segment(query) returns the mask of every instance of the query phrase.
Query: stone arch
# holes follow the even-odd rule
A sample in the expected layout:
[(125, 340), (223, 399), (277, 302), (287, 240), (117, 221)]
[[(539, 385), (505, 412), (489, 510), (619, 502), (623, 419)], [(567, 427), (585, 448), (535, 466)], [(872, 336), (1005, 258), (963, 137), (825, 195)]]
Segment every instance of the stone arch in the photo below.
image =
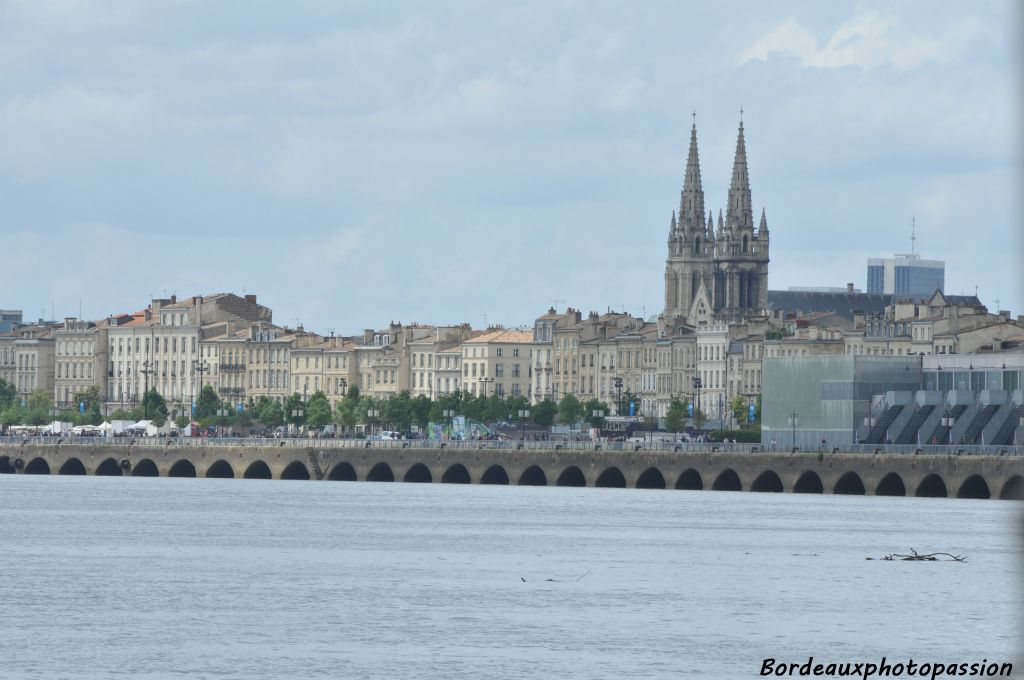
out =
[(1014, 475), (1004, 483), (999, 498), (1003, 500), (1024, 500), (1024, 478), (1020, 475)]
[(0, 456), (0, 474), (15, 474), (16, 472), (8, 456)]
[(449, 467), (442, 476), (442, 483), (457, 484), (470, 484), (471, 480), (469, 472), (462, 464), (456, 463)]
[(883, 477), (876, 488), (875, 493), (876, 496), (906, 496), (906, 487), (900, 475), (894, 472), (890, 472)]
[(610, 488), (626, 488), (626, 481), (624, 475), (618, 467), (613, 466), (604, 470), (598, 477), (595, 483), (595, 487)]
[(968, 477), (961, 485), (957, 493), (957, 498), (984, 499), (989, 499), (991, 496), (990, 488), (984, 478), (977, 474)]
[(100, 476), (122, 476), (123, 472), (121, 467), (117, 461), (113, 458), (106, 458), (96, 469), (93, 475)]
[(939, 497), (943, 498), (948, 497), (948, 493), (946, 485), (943, 479), (937, 473), (930, 473), (921, 481), (916, 490), (915, 496), (920, 497)]
[[(768, 492), (779, 493), (783, 492), (783, 486), (780, 477), (772, 470), (765, 470), (757, 477), (751, 485), (750, 491), (757, 492)], [(739, 481), (737, 476), (736, 483), (738, 485)], [(727, 491), (733, 489), (723, 489)]]
[(246, 469), (243, 476), (246, 479), (272, 479), (272, 475), (268, 465), (261, 460), (257, 460), (249, 465)]
[(432, 475), (428, 467), (422, 463), (417, 463), (408, 469), (403, 477), (403, 482), (410, 483), (432, 483)]
[(822, 481), (819, 475), (815, 471), (807, 470), (798, 479), (793, 488), (793, 493), (815, 493), (820, 494), (824, 493), (824, 489)]
[(547, 486), (547, 478), (543, 470), (538, 465), (534, 465), (527, 468), (520, 477), (518, 484), (526, 486)]
[(659, 469), (652, 467), (644, 471), (637, 480), (636, 484), (636, 488), (647, 489), (666, 489), (666, 484), (665, 479)]
[(309, 471), (305, 464), (297, 460), (291, 462), (282, 472), (279, 479), (286, 480), (310, 480), (311, 476)]
[(63, 475), (86, 475), (87, 473), (83, 463), (77, 458), (72, 457), (66, 460), (60, 468), (58, 474)]
[(394, 473), (389, 465), (383, 462), (379, 462), (372, 468), (366, 478), (366, 481), (375, 482), (391, 482), (395, 481)]
[(226, 479), (235, 477), (235, 473), (233, 468), (226, 460), (220, 459), (213, 463), (206, 471), (206, 478), (215, 478)]
[(480, 480), (480, 484), (495, 485), (508, 485), (510, 482), (508, 474), (502, 466), (498, 465), (492, 465), (484, 473)]
[(24, 467), (24, 474), (36, 474), (49, 475), (51, 471), (49, 465), (46, 460), (41, 457), (35, 457)]
[(157, 466), (153, 460), (146, 458), (133, 465), (131, 471), (131, 476), (148, 477), (159, 477), (159, 471)]
[(188, 459), (180, 459), (172, 465), (168, 473), (168, 477), (188, 477), (193, 478), (197, 476), (195, 467)]
[(357, 475), (353, 466), (347, 462), (341, 462), (334, 465), (331, 469), (327, 477), (328, 481), (357, 481)]
[(729, 491), (742, 491), (742, 486), (741, 481), (737, 473), (729, 467), (717, 476), (712, 485), (712, 490)]
[(852, 471), (848, 471), (841, 476), (837, 481), (833, 489), (833, 494), (854, 495), (866, 495), (865, 487), (861, 478), (858, 474)]
[(586, 483), (585, 476), (579, 467), (573, 465), (564, 469), (557, 478), (556, 485), (564, 487), (585, 487)]
[(675, 485), (675, 489), (680, 490), (703, 490), (704, 487), (702, 478), (699, 472), (693, 468), (689, 468), (682, 473), (677, 480)]

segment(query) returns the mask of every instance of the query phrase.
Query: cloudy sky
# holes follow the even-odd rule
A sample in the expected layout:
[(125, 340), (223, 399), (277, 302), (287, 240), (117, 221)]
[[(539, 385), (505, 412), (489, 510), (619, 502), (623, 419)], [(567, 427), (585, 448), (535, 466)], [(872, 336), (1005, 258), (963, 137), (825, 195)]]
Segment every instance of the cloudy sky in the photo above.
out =
[(918, 251), (947, 263), (947, 292), (977, 293), (986, 304), (1024, 313), (1022, 210), (1022, 18), (1014, 2), (722, 2), (494, 2), (176, 1), (0, 0), (0, 246), (4, 269), (0, 308), (23, 308), (28, 316), (104, 315), (143, 308), (151, 295), (247, 291), (274, 309), (277, 322), (348, 334), (390, 322), (526, 324), (551, 305), (652, 314), (661, 310), (667, 225), (680, 191), (691, 117), (695, 110), (707, 206), (724, 205), (742, 106), (755, 210), (765, 207), (772, 236), (770, 287), (866, 285), (865, 259), (909, 251), (911, 218), (916, 218)]

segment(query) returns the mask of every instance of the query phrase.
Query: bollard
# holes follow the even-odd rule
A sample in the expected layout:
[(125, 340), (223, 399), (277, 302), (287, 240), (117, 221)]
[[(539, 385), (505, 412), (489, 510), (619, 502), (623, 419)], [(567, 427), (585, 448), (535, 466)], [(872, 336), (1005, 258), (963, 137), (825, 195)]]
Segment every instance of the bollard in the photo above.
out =
[(751, 453), (759, 453), (760, 451), (760, 447), (756, 446), (752, 446), (750, 450)]

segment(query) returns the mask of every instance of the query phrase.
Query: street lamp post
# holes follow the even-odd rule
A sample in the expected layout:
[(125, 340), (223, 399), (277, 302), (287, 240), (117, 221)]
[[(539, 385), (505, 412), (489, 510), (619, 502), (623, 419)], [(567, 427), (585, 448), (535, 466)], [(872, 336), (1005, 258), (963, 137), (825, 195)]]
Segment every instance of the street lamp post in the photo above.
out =
[(380, 412), (378, 409), (374, 409), (370, 408), (372, 409), (368, 409), (367, 414), (370, 424), (370, 438), (372, 438), (374, 430), (373, 425), (373, 419), (380, 416)]
[(601, 409), (593, 409), (592, 412), (592, 417), (595, 421), (601, 419), (603, 419), (605, 415), (605, 411)]
[(622, 414), (622, 395), (623, 379), (620, 377), (615, 377), (613, 380), (613, 384), (617, 392), (617, 412), (620, 417)]
[(518, 414), (521, 421), (521, 440), (525, 442), (525, 425), (526, 419), (530, 418), (530, 409), (519, 409)]
[[(292, 409), (291, 414), (293, 421), (297, 421), (299, 419), (304, 417), (304, 408), (299, 408), (295, 409)], [(294, 426), (299, 427), (297, 423), (293, 422)]]
[(147, 410), (147, 402), (146, 400), (148, 392), (148, 376), (156, 371), (150, 367), (150, 360), (146, 359), (143, 363), (143, 367), (138, 371), (144, 375), (144, 391), (142, 401), (144, 411), (143, 416), (143, 420), (146, 420), (148, 415)]
[(789, 417), (789, 424), (791, 427), (791, 452), (795, 447), (795, 429), (798, 423), (799, 414), (793, 410)]
[(696, 401), (694, 415), (696, 420), (701, 408), (700, 391), (703, 386), (702, 378), (699, 376), (693, 377), (693, 386), (695, 390), (696, 396)]
[[(209, 364), (206, 360), (195, 359), (193, 362), (194, 373), (198, 374), (198, 382), (195, 394), (196, 402), (200, 398), (204, 384), (203, 375), (211, 370)], [(190, 420), (192, 415), (190, 412)]]
[(447, 419), (449, 426), (449, 432), (448, 436), (450, 437), (453, 420), (456, 414), (455, 409), (443, 409), (442, 414), (445, 419)]
[(222, 408), (217, 409), (217, 414), (220, 419), (221, 434), (223, 437), (224, 431), (223, 433), (224, 427), (224, 421), (225, 417), (229, 414), (229, 409)]

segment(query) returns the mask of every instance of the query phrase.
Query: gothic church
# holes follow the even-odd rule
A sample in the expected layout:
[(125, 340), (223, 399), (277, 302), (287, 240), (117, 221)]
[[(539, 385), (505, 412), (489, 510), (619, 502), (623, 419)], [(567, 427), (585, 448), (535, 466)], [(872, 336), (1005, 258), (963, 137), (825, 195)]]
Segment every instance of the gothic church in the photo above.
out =
[(769, 249), (769, 235), (764, 209), (756, 231), (754, 225), (742, 119), (739, 126), (734, 163), (724, 220), (720, 209), (716, 225), (711, 210), (706, 214), (699, 161), (695, 121), (692, 128), (688, 156), (678, 214), (673, 212), (670, 227), (665, 277), (665, 309), (663, 319), (673, 326), (696, 326), (713, 320), (730, 321), (761, 315), (767, 306)]

